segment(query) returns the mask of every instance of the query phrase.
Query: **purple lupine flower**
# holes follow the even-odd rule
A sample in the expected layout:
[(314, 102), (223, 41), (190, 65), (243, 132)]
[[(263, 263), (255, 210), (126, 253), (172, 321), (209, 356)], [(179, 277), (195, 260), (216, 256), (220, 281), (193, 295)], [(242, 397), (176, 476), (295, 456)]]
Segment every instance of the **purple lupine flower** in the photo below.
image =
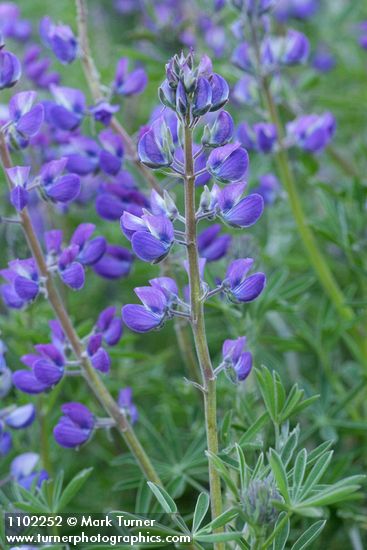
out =
[(103, 373), (108, 373), (110, 370), (111, 362), (110, 357), (106, 350), (102, 346), (103, 335), (100, 332), (91, 336), (88, 341), (87, 350), (88, 356), (89, 356), (93, 367), (97, 370)]
[(198, 234), (197, 242), (199, 254), (201, 258), (205, 258), (209, 262), (216, 261), (224, 257), (227, 253), (232, 241), (231, 235), (219, 235), (222, 227), (218, 224), (213, 224)]
[(256, 104), (258, 98), (256, 80), (252, 76), (248, 75), (244, 75), (240, 80), (238, 80), (233, 89), (232, 96), (239, 104), (251, 105)]
[(202, 139), (202, 144), (207, 147), (217, 147), (226, 145), (233, 137), (234, 125), (233, 120), (230, 114), (225, 111), (221, 111), (215, 120), (212, 124), (205, 127), (204, 132)]
[(123, 142), (121, 136), (108, 129), (100, 132), (99, 137), (102, 147), (99, 157), (100, 168), (109, 175), (115, 176), (121, 169), (124, 152)]
[(258, 150), (264, 153), (268, 153), (272, 151), (277, 140), (277, 132), (276, 128), (273, 124), (267, 123), (258, 123), (254, 125), (254, 130), (256, 137)]
[(264, 205), (270, 205), (274, 203), (280, 191), (280, 185), (279, 181), (275, 175), (271, 173), (267, 173), (269, 174), (265, 174), (259, 178), (259, 185), (253, 189), (254, 192), (262, 196), (264, 201)]
[(136, 188), (124, 182), (126, 173), (127, 183), (130, 176), (127, 172), (122, 171), (119, 175), (122, 176), (122, 180), (120, 184), (116, 179), (113, 183), (104, 183), (101, 188), (100, 193), (97, 197), (96, 202), (96, 211), (101, 218), (111, 221), (119, 220), (122, 215), (125, 211), (140, 217), (143, 213), (143, 208), (147, 208), (149, 205), (147, 198)]
[(255, 150), (264, 153), (268, 153), (272, 151), (276, 143), (277, 137), (277, 131), (275, 125), (268, 123), (257, 123), (251, 128), (248, 123), (244, 122), (238, 125), (237, 134), (238, 138), (242, 146), (249, 150)]
[(139, 333), (144, 333), (162, 327), (168, 313), (169, 301), (168, 297), (160, 288), (154, 287), (138, 287), (134, 289), (136, 294), (143, 304), (144, 305), (139, 305), (131, 304), (123, 306), (122, 311), (122, 318), (125, 324), (132, 330)]
[(303, 149), (313, 153), (317, 153), (323, 150), (330, 142), (335, 133), (336, 127), (335, 119), (331, 113), (327, 112), (325, 114), (319, 115), (314, 114), (302, 116), (287, 124), (287, 135), (290, 140)]
[(0, 7), (0, 32), (4, 37), (11, 38), (20, 42), (24, 42), (28, 40), (32, 31), (32, 27), (29, 21), (20, 19), (20, 10), (13, 2), (1, 2)]
[(106, 250), (106, 243), (105, 238), (101, 236), (90, 239), (91, 236), (95, 229), (95, 225), (88, 223), (81, 223), (74, 232), (70, 240), (70, 244), (78, 247), (78, 253), (77, 258), (80, 263), (84, 265), (93, 265), (102, 257)]
[(233, 52), (231, 58), (231, 62), (237, 67), (242, 70), (246, 72), (253, 72), (253, 63), (251, 50), (250, 46), (248, 42), (243, 42), (237, 46)]
[(47, 117), (50, 123), (59, 129), (68, 131), (76, 129), (81, 123), (86, 110), (86, 102), (84, 94), (80, 90), (72, 88), (58, 86), (51, 83), (50, 88), (55, 100), (55, 103), (49, 105), (47, 112)]
[(52, 344), (39, 344), (35, 346), (38, 356), (34, 356), (34, 361), (31, 360), (32, 369), (36, 379), (47, 387), (51, 388), (60, 382), (64, 374), (65, 358), (58, 348), (57, 348)]
[(2, 430), (2, 427), (0, 423), (0, 457), (4, 457), (5, 456), (11, 451), (12, 447), (12, 437), (10, 433), (6, 431)]
[(91, 438), (95, 424), (95, 418), (94, 416), (87, 407), (80, 403), (74, 402), (66, 403), (61, 407), (63, 415), (54, 429), (54, 436), (56, 441), (60, 446), (68, 448), (75, 448), (85, 443)]
[(63, 353), (56, 347), (52, 344), (39, 344), (35, 346), (36, 353), (26, 355), (21, 358), (22, 362), (32, 369), (30, 370), (20, 370), (13, 373), (13, 382), (16, 387), (25, 393), (36, 394), (47, 390), (58, 384), (64, 375), (65, 359)]
[(245, 228), (255, 224), (263, 213), (264, 205), (263, 198), (258, 194), (251, 194), (241, 199), (243, 193), (246, 186), (246, 183), (233, 183), (220, 190), (214, 189), (214, 191), (217, 197), (217, 203), (220, 217), (228, 224), (233, 227)]
[[(32, 424), (35, 419), (36, 415), (36, 410), (34, 404), (28, 404), (16, 408), (9, 413), (5, 415), (4, 420), (7, 426), (13, 429), (22, 429), (28, 427)], [(1, 417), (1, 410), (0, 415)]]
[(13, 53), (0, 49), (0, 90), (13, 87), (17, 83), (21, 76), (21, 65), (19, 60)]
[(44, 392), (50, 388), (47, 385), (39, 381), (32, 370), (20, 369), (22, 370), (15, 371), (12, 376), (12, 381), (15, 387), (21, 391), (28, 394), (38, 394)]
[(177, 284), (175, 280), (169, 277), (159, 277), (149, 280), (150, 285), (154, 288), (159, 289), (164, 294), (167, 300), (167, 304), (170, 305), (174, 304), (177, 300), (178, 296), (178, 289)]
[(27, 146), (29, 142), (29, 139), (37, 134), (44, 120), (44, 109), (42, 104), (37, 104), (33, 106), (36, 98), (36, 92), (32, 91), (18, 92), (10, 99), (9, 106), (9, 112), (11, 124), (9, 128), (9, 133), (13, 144), (23, 148)]
[(252, 368), (252, 355), (249, 351), (244, 351), (246, 346), (246, 337), (240, 337), (234, 340), (228, 339), (224, 341), (222, 349), (223, 363), (224, 367), (232, 369), (236, 375), (237, 381), (244, 381), (250, 373)]
[[(314, 69), (321, 73), (327, 73), (331, 71), (335, 68), (336, 64), (336, 60), (334, 56), (328, 49), (325, 45), (321, 44), (317, 49), (313, 57), (312, 61), (312, 65)], [(366, 41), (366, 49), (367, 47), (367, 39)]]
[(31, 302), (37, 297), (39, 290), (39, 277), (35, 262), (33, 258), (29, 258), (29, 259), (9, 261), (8, 268), (0, 271), (0, 275), (7, 281), (7, 284), (1, 286), (1, 292), (4, 302), (8, 307), (18, 309)]
[(304, 19), (308, 19), (314, 15), (319, 7), (319, 0), (279, 0), (275, 7), (275, 14), (278, 20), (283, 21), (283, 22), (290, 18)]
[(28, 452), (17, 456), (12, 462), (10, 466), (10, 473), (12, 478), (23, 487), (29, 491), (34, 485), (38, 488), (40, 488), (43, 482), (48, 479), (49, 476), (45, 470), (36, 470), (40, 458), (38, 454), (32, 452)]
[(84, 136), (77, 136), (70, 139), (71, 151), (66, 153), (67, 159), (67, 167), (68, 171), (73, 172), (81, 176), (83, 176), (95, 172), (99, 166), (99, 160), (100, 148), (96, 141), (91, 138)]
[(133, 259), (131, 252), (127, 249), (121, 246), (108, 244), (104, 254), (93, 266), (93, 270), (101, 277), (112, 280), (128, 276), (131, 270)]
[(256, 136), (253, 129), (247, 122), (243, 122), (238, 125), (237, 132), (237, 136), (241, 144), (246, 150), (255, 151), (257, 148)]
[(12, 185), (12, 188), (10, 196), (10, 200), (12, 204), (17, 211), (22, 211), (28, 203), (29, 195), (27, 190), (27, 186), (29, 182), (30, 166), (15, 166), (7, 169), (6, 170), (7, 175)]
[(144, 69), (138, 68), (129, 73), (128, 68), (129, 60), (126, 58), (121, 58), (117, 64), (113, 86), (115, 92), (120, 95), (128, 96), (140, 94), (144, 91), (148, 81), (147, 75)]
[(114, 115), (121, 108), (117, 105), (112, 105), (106, 101), (99, 101), (96, 105), (89, 107), (89, 111), (97, 122), (101, 122), (103, 125), (107, 126), (110, 124), (111, 120)]
[(81, 187), (80, 179), (78, 175), (70, 173), (65, 175), (61, 175), (65, 168), (68, 161), (68, 159), (64, 157), (57, 160), (53, 160), (44, 165), (41, 169), (40, 174), (40, 181), (43, 191), (47, 197), (56, 202), (67, 203), (72, 201), (79, 195)]
[(208, 170), (214, 178), (223, 183), (235, 182), (241, 179), (245, 176), (249, 162), (248, 155), (245, 149), (241, 148), (240, 144), (236, 143), (237, 144), (230, 144), (214, 149), (210, 154), (207, 163)]
[(359, 43), (362, 48), (367, 50), (367, 21), (363, 21), (360, 25), (360, 29), (361, 35), (359, 38)]
[(116, 306), (110, 306), (103, 310), (100, 314), (97, 321), (96, 326), (96, 331), (102, 334), (104, 340), (109, 346), (113, 346), (117, 344), (121, 338), (123, 330), (122, 322), (121, 318), (115, 316), (116, 312)]
[(39, 29), (41, 38), (44, 44), (51, 49), (60, 62), (64, 64), (69, 64), (75, 60), (77, 53), (78, 45), (77, 40), (69, 26), (60, 24), (56, 26), (49, 17), (45, 16), (41, 20)]
[(275, 65), (280, 64), (290, 66), (304, 63), (307, 59), (309, 54), (310, 48), (309, 42), (306, 36), (302, 33), (293, 29), (289, 29), (286, 36), (272, 36), (267, 39), (264, 44), (263, 61), (268, 65)]
[(172, 135), (170, 130), (163, 117), (161, 117), (153, 123), (151, 127), (143, 134), (138, 143), (138, 152), (140, 160), (142, 163), (151, 168), (158, 168), (167, 167), (171, 165), (173, 161), (173, 153), (174, 151)]
[(138, 257), (144, 261), (153, 263), (157, 263), (164, 259), (168, 254), (174, 242), (174, 228), (172, 222), (164, 215), (153, 215), (147, 212), (140, 218), (125, 211), (121, 218), (121, 227), (124, 233), (131, 241), (133, 250)]
[(121, 410), (130, 417), (131, 423), (134, 424), (136, 423), (139, 417), (138, 409), (137, 408), (133, 401), (132, 390), (129, 386), (120, 390), (118, 398), (118, 404)]
[(79, 262), (75, 261), (77, 257), (79, 251), (77, 245), (71, 245), (63, 250), (59, 258), (58, 263), (58, 270), (61, 278), (64, 283), (65, 284), (74, 290), (80, 290), (84, 286), (85, 278), (85, 273), (83, 267)]
[(42, 49), (37, 45), (33, 44), (26, 49), (23, 61), (24, 72), (27, 78), (33, 82), (38, 87), (48, 89), (51, 84), (59, 84), (60, 76), (57, 72), (51, 71), (50, 73), (48, 70), (51, 64), (51, 59), (41, 56)]
[(259, 272), (249, 276), (247, 275), (253, 265), (254, 261), (251, 257), (244, 259), (239, 259), (232, 261), (227, 270), (226, 277), (223, 283), (224, 285), (225, 291), (230, 299), (235, 302), (250, 302), (256, 299), (260, 295), (264, 288), (266, 283), (266, 279), (264, 273)]

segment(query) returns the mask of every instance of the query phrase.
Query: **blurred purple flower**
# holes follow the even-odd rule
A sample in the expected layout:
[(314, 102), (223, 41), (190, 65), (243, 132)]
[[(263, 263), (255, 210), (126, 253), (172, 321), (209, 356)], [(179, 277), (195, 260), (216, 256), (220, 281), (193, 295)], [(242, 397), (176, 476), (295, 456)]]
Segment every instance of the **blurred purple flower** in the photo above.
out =
[(71, 448), (78, 447), (88, 441), (92, 435), (95, 424), (95, 418), (88, 408), (80, 403), (74, 402), (66, 403), (61, 407), (63, 415), (54, 429), (54, 436), (57, 443), (62, 447)]
[(128, 96), (140, 94), (144, 91), (148, 81), (147, 75), (144, 69), (138, 68), (129, 73), (128, 70), (129, 60), (126, 58), (121, 58), (117, 64), (113, 86), (116, 93), (120, 95)]
[(121, 410), (128, 414), (130, 418), (132, 424), (135, 424), (139, 418), (139, 414), (136, 406), (133, 401), (132, 390), (129, 386), (120, 390), (118, 398), (118, 404)]
[(31, 302), (37, 297), (39, 290), (39, 277), (35, 262), (33, 258), (29, 258), (29, 259), (9, 261), (8, 268), (0, 271), (0, 275), (7, 281), (7, 284), (1, 286), (0, 288), (3, 299), (6, 305), (11, 308), (18, 309)]
[(93, 266), (93, 270), (101, 277), (112, 280), (128, 276), (131, 270), (133, 259), (131, 252), (127, 249), (121, 246), (108, 244), (104, 254)]
[(69, 64), (75, 60), (77, 54), (78, 44), (77, 40), (69, 26), (60, 24), (56, 25), (52, 21), (47, 15), (41, 19), (39, 29), (41, 38), (44, 44), (51, 49), (60, 62), (64, 64)]
[(36, 470), (40, 458), (38, 454), (30, 452), (28, 452), (17, 456), (12, 462), (10, 466), (10, 473), (12, 478), (23, 487), (29, 491), (34, 485), (38, 488), (40, 488), (43, 482), (48, 479), (49, 476), (45, 470)]
[(224, 257), (227, 253), (232, 241), (231, 235), (219, 235), (222, 226), (218, 224), (213, 224), (198, 234), (197, 242), (199, 254), (201, 258), (205, 258), (209, 262), (216, 261)]
[(21, 76), (21, 65), (19, 60), (13, 53), (0, 49), (0, 90), (13, 87), (17, 83)]

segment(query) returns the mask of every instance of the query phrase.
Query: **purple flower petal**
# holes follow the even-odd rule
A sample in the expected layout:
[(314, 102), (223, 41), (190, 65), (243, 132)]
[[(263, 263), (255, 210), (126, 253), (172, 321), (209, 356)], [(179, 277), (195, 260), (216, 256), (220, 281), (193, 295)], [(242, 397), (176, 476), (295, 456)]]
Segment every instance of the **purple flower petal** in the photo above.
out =
[(125, 324), (132, 330), (136, 332), (143, 333), (148, 332), (160, 326), (163, 320), (163, 317), (152, 312), (148, 310), (142, 305), (134, 305), (130, 304), (132, 305), (127, 305), (122, 308), (122, 317)]
[(254, 300), (258, 297), (265, 287), (266, 281), (265, 275), (262, 273), (255, 273), (249, 277), (244, 280), (240, 285), (235, 288), (232, 288), (232, 293), (237, 300), (241, 302), (249, 302)]
[(43, 122), (44, 118), (44, 109), (42, 104), (38, 104), (25, 114), (21, 116), (16, 125), (17, 131), (25, 136), (31, 137), (37, 134)]
[(80, 193), (81, 186), (80, 179), (77, 175), (73, 174), (68, 174), (57, 179), (56, 182), (46, 188), (46, 192), (49, 197), (56, 202), (60, 202), (64, 203), (73, 201)]
[(164, 243), (154, 236), (148, 232), (138, 231), (132, 237), (131, 244), (132, 242), (132, 247), (136, 255), (142, 260), (148, 262), (157, 263), (163, 259), (169, 253), (170, 246)]
[(29, 394), (39, 394), (48, 389), (48, 386), (42, 383), (35, 377), (33, 372), (28, 370), (19, 370), (14, 372), (12, 377), (13, 383), (17, 389)]
[(83, 268), (81, 264), (77, 262), (73, 262), (64, 269), (65, 270), (60, 271), (60, 276), (63, 282), (68, 286), (74, 290), (80, 290), (84, 286), (85, 278), (85, 273)]
[(18, 407), (8, 415), (5, 420), (6, 424), (13, 429), (20, 429), (25, 428), (31, 425), (35, 418), (36, 414), (36, 410), (34, 404), (29, 404)]
[(244, 198), (231, 209), (223, 214), (223, 217), (229, 225), (242, 228), (248, 227), (256, 223), (263, 213), (264, 203), (262, 196), (254, 193)]
[(111, 362), (109, 354), (102, 348), (101, 348), (91, 357), (91, 361), (94, 368), (99, 371), (104, 373), (108, 373), (110, 370)]

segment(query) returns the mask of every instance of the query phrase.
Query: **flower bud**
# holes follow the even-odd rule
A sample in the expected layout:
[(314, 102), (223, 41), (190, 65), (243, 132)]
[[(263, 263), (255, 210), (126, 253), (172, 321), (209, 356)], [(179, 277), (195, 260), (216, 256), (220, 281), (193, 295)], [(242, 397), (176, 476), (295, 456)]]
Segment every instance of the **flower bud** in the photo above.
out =
[(280, 501), (282, 499), (273, 482), (268, 479), (263, 480), (255, 479), (249, 483), (249, 485), (247, 490), (243, 496), (242, 500), (243, 504), (243, 510), (247, 520), (252, 525), (267, 525), (275, 522), (277, 515), (277, 511), (272, 502), (272, 501), (276, 500)]
[(168, 167), (172, 164), (174, 148), (172, 136), (169, 128), (162, 117), (155, 122), (147, 132), (145, 132), (139, 141), (138, 146), (138, 153), (142, 163), (152, 168)]
[(176, 106), (176, 95), (175, 91), (169, 83), (167, 79), (166, 79), (159, 88), (158, 94), (160, 100), (162, 104), (174, 110), (175, 110)]
[(208, 112), (212, 107), (212, 88), (208, 80), (203, 77), (198, 77), (196, 87), (195, 89), (192, 104), (192, 114), (195, 116), (201, 116)]

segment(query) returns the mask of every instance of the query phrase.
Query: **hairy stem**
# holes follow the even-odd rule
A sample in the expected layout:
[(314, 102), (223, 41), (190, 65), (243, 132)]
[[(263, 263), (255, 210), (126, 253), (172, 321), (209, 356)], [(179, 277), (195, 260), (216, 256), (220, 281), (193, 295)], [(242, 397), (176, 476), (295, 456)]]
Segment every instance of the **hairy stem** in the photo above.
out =
[[(187, 254), (189, 269), (190, 303), (191, 307), (191, 323), (197, 356), (200, 368), (204, 393), (205, 419), (208, 451), (217, 455), (219, 450), (217, 433), (216, 388), (216, 381), (211, 362), (206, 335), (203, 300), (201, 300), (202, 288), (199, 267), (199, 259), (198, 255), (195, 198), (195, 187), (194, 164), (192, 146), (192, 131), (186, 123), (184, 141), (185, 169), (185, 201), (186, 235)], [(218, 472), (209, 458), (209, 471), (211, 506), (213, 520), (222, 513), (222, 502), (220, 478)], [(220, 550), (224, 548), (223, 544), (219, 543), (214, 547)]]
[[(40, 276), (44, 277), (48, 301), (50, 302), (76, 357), (80, 363), (86, 380), (91, 390), (95, 395), (109, 416), (115, 420), (116, 426), (136, 460), (147, 479), (161, 485), (160, 479), (127, 419), (93, 367), (77, 334), (47, 267), (46, 260), (26, 207), (20, 214), (21, 224), (30, 249), (37, 266)], [(5, 169), (10, 168), (12, 164), (8, 149), (3, 134), (0, 132), (0, 155), (5, 174), (10, 188), (12, 184), (7, 177)]]
[(352, 325), (348, 330), (344, 339), (351, 352), (367, 371), (367, 336), (354, 325), (355, 317), (354, 311), (347, 305), (346, 299), (322, 253), (319, 248), (314, 234), (308, 223), (298, 192), (288, 154), (283, 142), (284, 136), (284, 131), (277, 108), (271, 92), (268, 77), (262, 74), (261, 63), (260, 45), (258, 39), (256, 26), (253, 22), (250, 26), (257, 66), (257, 73), (260, 90), (271, 121), (277, 129), (279, 150), (275, 153), (275, 158), (279, 175), (288, 195), (290, 205), (296, 224), (299, 235), (319, 282), (343, 321)]

